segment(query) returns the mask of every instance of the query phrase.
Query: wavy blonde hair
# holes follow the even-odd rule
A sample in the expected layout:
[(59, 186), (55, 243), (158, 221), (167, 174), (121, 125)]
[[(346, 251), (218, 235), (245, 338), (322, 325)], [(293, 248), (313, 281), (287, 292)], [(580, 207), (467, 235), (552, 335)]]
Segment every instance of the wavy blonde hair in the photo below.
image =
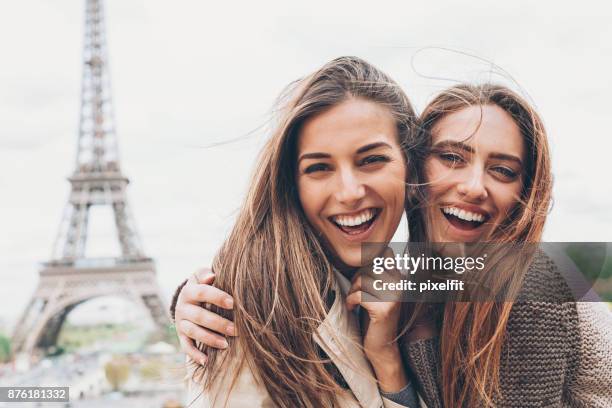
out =
[[(227, 381), (223, 376), (232, 375), (231, 383), (235, 384), (239, 372), (246, 366), (266, 390), (276, 405), (283, 408), (306, 407), (318, 408), (336, 406), (339, 387), (328, 367), (329, 359), (323, 358), (312, 335), (327, 313), (326, 300), (331, 290), (333, 270), (317, 232), (307, 222), (298, 197), (296, 184), (297, 144), (302, 123), (350, 98), (362, 98), (385, 106), (395, 118), (400, 145), (407, 151), (413, 143), (416, 116), (406, 95), (391, 78), (364, 60), (354, 57), (341, 57), (330, 62), (292, 86), (281, 110), (279, 123), (262, 151), (247, 195), (230, 234), (213, 262), (213, 268), (216, 273), (215, 286), (231, 294), (235, 301), (233, 319), (240, 337), (229, 339), (230, 347), (225, 352), (206, 347), (209, 358), (205, 366), (196, 369), (195, 377), (203, 383), (204, 392), (212, 392), (219, 381)], [(408, 171), (416, 165), (405, 155)], [(228, 316), (228, 311), (212, 307), (216, 313)]]

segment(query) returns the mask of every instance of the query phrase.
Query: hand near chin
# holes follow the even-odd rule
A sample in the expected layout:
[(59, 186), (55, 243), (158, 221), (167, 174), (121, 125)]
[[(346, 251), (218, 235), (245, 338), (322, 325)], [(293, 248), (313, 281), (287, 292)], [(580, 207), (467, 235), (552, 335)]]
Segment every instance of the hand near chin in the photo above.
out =
[(346, 300), (347, 307), (350, 311), (354, 310), (357, 305), (361, 306), (365, 312), (362, 316), (361, 322), (362, 322), (363, 343), (366, 354), (376, 355), (380, 352), (393, 349), (397, 345), (396, 338), (398, 334), (398, 327), (400, 312), (400, 303), (397, 301), (384, 301), (377, 297), (376, 293), (372, 293), (368, 290), (371, 286), (364, 282), (370, 278), (359, 274), (354, 277), (348, 296)]
[[(374, 291), (372, 283), (374, 279), (380, 279), (377, 275), (360, 273), (354, 277), (346, 300), (347, 308), (352, 311), (358, 305), (362, 307), (363, 311), (361, 319), (364, 351), (372, 366), (380, 383), (382, 391), (391, 392), (398, 391), (406, 385), (408, 381), (404, 371), (398, 341), (398, 326), (400, 318), (401, 307), (400, 298), (389, 300), (386, 296), (381, 300), (381, 294)], [(400, 279), (401, 275), (396, 271), (388, 271), (385, 280)]]

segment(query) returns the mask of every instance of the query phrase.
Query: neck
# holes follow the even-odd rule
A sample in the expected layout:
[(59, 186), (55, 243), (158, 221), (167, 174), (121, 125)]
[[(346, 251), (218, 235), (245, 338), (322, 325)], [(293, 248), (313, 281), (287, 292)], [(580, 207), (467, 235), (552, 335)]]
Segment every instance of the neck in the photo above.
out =
[(334, 259), (333, 265), (338, 271), (350, 281), (351, 281), (353, 277), (358, 270), (360, 268), (352, 266), (351, 266), (344, 263), (340, 260), (338, 259)]

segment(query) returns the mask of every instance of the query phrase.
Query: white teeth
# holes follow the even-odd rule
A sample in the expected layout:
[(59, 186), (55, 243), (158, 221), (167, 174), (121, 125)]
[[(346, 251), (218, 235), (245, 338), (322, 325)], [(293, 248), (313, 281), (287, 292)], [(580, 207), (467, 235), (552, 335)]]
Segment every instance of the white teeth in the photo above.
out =
[(479, 214), (459, 209), (455, 207), (446, 207), (442, 209), (445, 214), (449, 214), (457, 217), (464, 220), (469, 221), (483, 222), (485, 217), (481, 214)]
[(333, 221), (338, 224), (342, 226), (347, 226), (351, 227), (360, 225), (369, 221), (373, 218), (375, 214), (374, 210), (370, 209), (367, 209), (362, 212), (356, 215), (351, 216), (341, 215), (332, 217)]

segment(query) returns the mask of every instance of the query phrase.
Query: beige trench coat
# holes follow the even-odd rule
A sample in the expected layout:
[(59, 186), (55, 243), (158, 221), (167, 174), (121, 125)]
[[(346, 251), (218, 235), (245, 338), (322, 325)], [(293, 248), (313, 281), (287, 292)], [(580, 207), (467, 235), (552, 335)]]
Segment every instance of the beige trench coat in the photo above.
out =
[[(361, 340), (358, 320), (356, 315), (345, 308), (345, 298), (337, 282), (335, 288), (336, 296), (333, 304), (326, 318), (317, 329), (314, 335), (317, 343), (327, 354), (343, 376), (350, 389), (342, 392), (338, 399), (341, 408), (402, 408), (403, 406), (381, 396), (371, 367), (360, 346)], [(193, 403), (190, 407), (205, 408), (271, 408), (275, 406), (263, 385), (257, 384), (252, 374), (247, 368), (240, 373), (238, 383), (228, 392), (232, 375), (224, 375), (226, 382), (221, 381), (217, 390), (211, 393), (202, 393), (200, 386), (191, 380), (189, 386), (189, 396), (187, 404)]]

